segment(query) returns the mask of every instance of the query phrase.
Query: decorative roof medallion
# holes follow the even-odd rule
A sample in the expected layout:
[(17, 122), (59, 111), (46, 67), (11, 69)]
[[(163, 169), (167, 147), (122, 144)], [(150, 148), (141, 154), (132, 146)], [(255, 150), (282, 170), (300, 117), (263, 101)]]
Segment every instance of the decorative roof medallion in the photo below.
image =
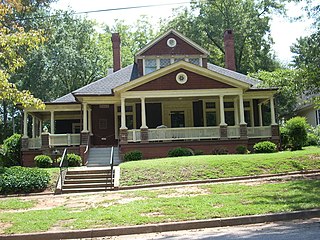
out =
[(177, 43), (175, 39), (173, 38), (169, 38), (167, 41), (167, 45), (172, 48), (175, 47)]
[(181, 72), (177, 74), (176, 77), (176, 81), (180, 84), (185, 84), (187, 82), (188, 78), (187, 74), (183, 73), (185, 72)]

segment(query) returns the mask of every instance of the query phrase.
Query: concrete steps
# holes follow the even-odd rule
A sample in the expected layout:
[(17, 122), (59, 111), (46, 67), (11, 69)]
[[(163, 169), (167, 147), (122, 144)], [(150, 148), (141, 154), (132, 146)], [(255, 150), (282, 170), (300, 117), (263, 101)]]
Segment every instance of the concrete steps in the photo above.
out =
[(91, 192), (111, 190), (114, 188), (114, 183), (112, 180), (112, 176), (111, 169), (103, 168), (84, 168), (86, 169), (76, 170), (69, 169), (66, 174), (64, 182), (62, 186), (62, 193), (70, 193)]

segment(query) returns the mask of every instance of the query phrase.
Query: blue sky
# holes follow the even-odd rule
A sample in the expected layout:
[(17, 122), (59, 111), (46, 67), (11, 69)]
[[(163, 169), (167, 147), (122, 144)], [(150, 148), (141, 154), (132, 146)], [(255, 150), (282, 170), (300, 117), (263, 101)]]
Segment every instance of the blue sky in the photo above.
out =
[[(311, 31), (310, 27), (311, 21), (307, 19), (300, 21), (290, 21), (279, 16), (274, 16), (271, 27), (271, 33), (275, 43), (274, 50), (276, 53), (279, 60), (284, 63), (289, 63), (293, 54), (290, 51), (290, 47), (298, 37), (309, 35)], [(184, 4), (165, 6), (117, 11), (94, 13), (87, 14), (88, 18), (95, 19), (100, 23), (105, 23), (109, 25), (113, 25), (115, 19), (123, 19), (129, 24), (133, 22), (142, 15), (147, 15), (151, 17), (151, 20), (156, 26), (159, 19), (169, 17), (172, 12), (172, 8), (184, 5), (188, 7), (189, 3)], [(133, 6), (137, 6), (155, 4), (173, 3), (182, 2), (189, 2), (186, 0), (155, 0), (151, 1), (147, 0), (134, 0), (136, 1), (129, 0), (115, 1), (89, 0), (60, 0), (56, 3), (52, 4), (52, 7), (59, 9), (72, 9), (77, 12), (81, 12), (85, 11)], [(293, 17), (297, 17), (302, 13), (301, 6), (292, 3), (288, 5), (288, 16)]]

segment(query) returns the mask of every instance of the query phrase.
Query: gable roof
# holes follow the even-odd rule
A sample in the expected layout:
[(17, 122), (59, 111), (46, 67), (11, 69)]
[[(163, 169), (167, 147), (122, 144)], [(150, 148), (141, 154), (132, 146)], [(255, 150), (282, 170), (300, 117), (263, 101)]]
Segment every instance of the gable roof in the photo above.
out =
[(135, 54), (135, 56), (137, 56), (141, 55), (146, 51), (157, 43), (161, 40), (167, 36), (172, 33), (173, 34), (180, 38), (196, 49), (203, 53), (205, 55), (209, 55), (209, 52), (205, 49), (200, 46), (191, 40), (180, 33), (174, 30), (175, 29), (171, 29), (169, 30), (155, 39), (149, 43)]
[(72, 93), (69, 93), (65, 95), (50, 102), (53, 103), (75, 103), (77, 102)]

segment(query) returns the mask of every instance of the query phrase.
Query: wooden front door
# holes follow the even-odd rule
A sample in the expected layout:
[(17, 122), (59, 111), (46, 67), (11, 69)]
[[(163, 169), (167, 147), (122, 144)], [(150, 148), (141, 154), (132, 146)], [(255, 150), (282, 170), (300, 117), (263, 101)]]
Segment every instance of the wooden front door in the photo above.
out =
[(107, 104), (105, 105), (93, 105), (92, 108), (92, 131), (93, 135), (92, 140), (92, 144), (96, 146), (98, 145), (111, 146), (117, 145), (117, 141), (115, 138), (115, 132), (114, 111), (114, 105)]

